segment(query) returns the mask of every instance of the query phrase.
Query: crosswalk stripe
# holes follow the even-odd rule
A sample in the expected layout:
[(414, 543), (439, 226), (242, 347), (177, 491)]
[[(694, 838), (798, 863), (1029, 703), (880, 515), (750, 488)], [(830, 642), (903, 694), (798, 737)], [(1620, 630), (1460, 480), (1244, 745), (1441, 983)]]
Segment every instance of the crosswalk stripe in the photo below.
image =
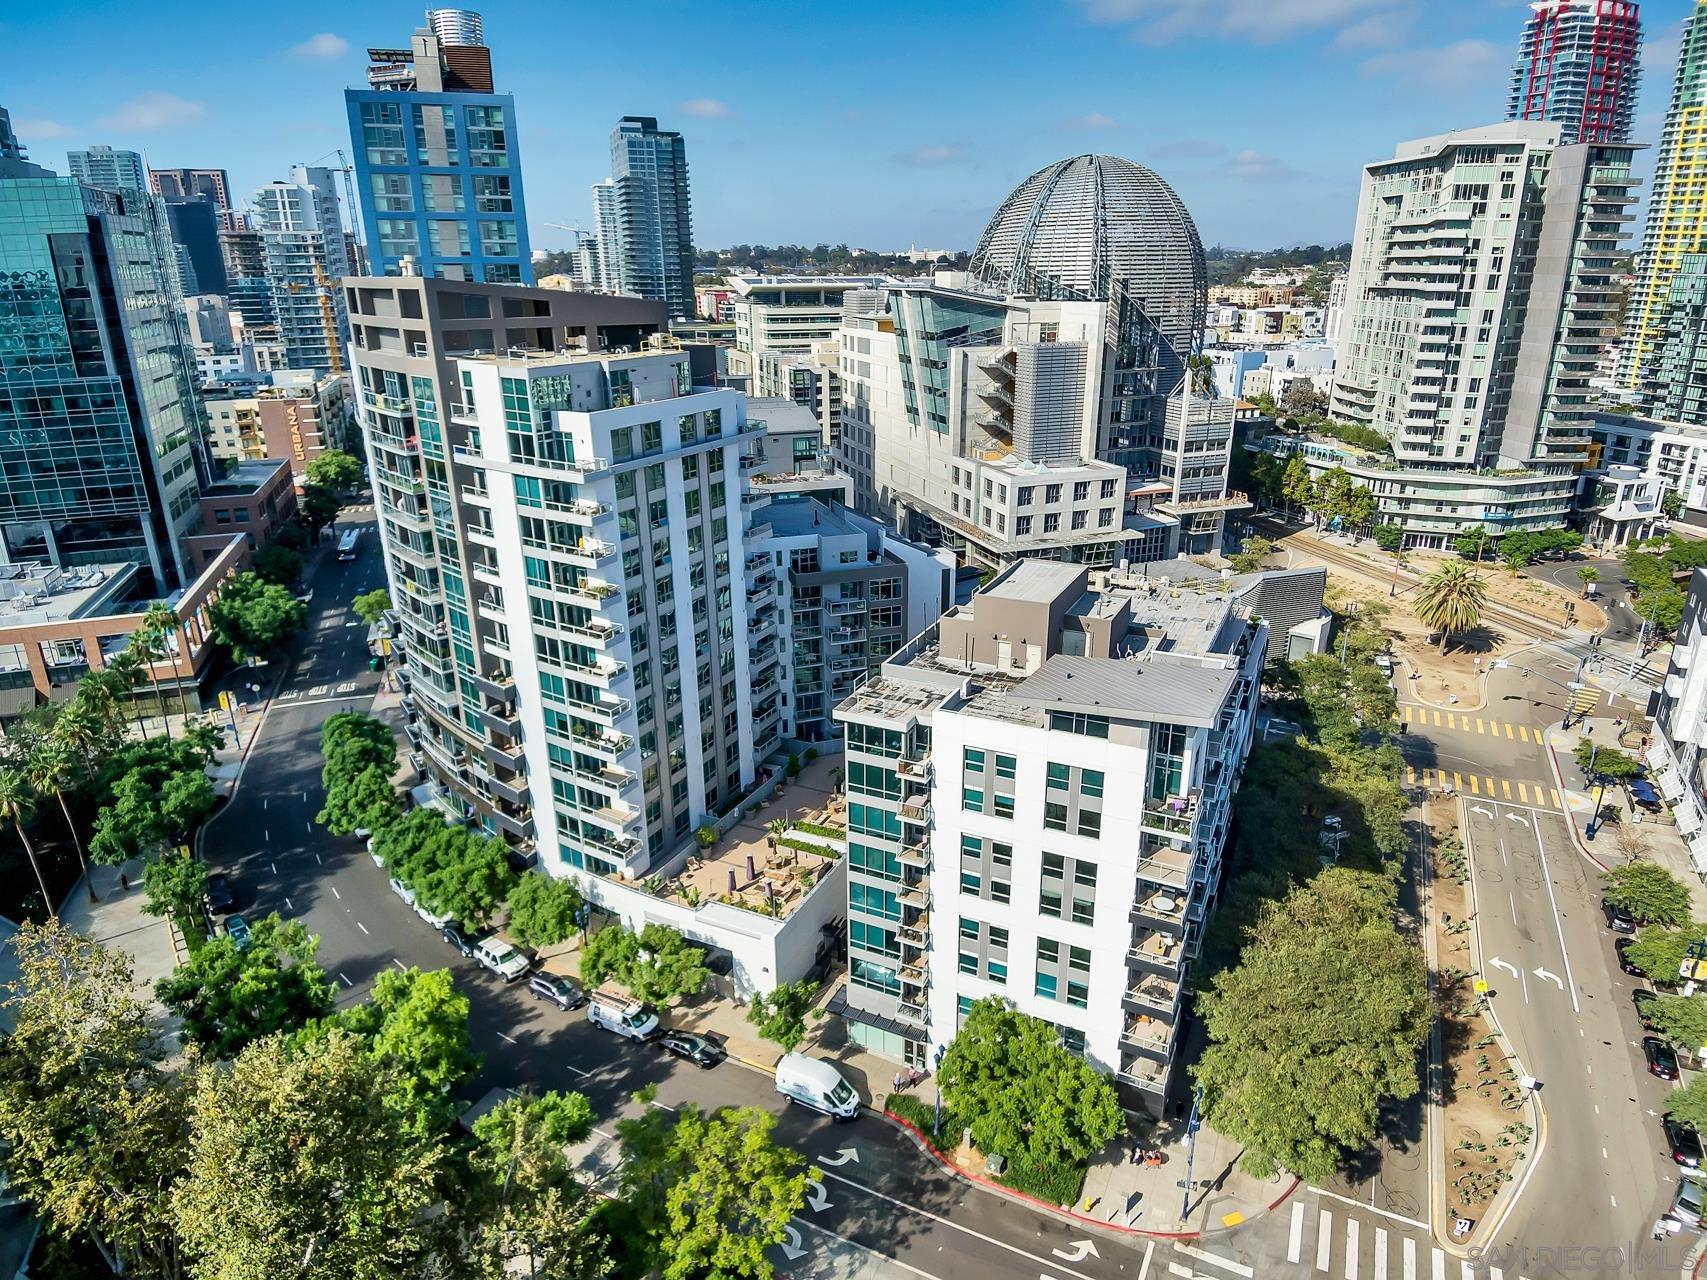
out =
[(1503, 1273), (1503, 1269), (1496, 1267), (1491, 1267), (1489, 1271), (1489, 1280), (1504, 1280)]
[(1432, 1252), (1432, 1280), (1445, 1280), (1445, 1253), (1438, 1247), (1433, 1247)]
[(1475, 722), (1477, 734), (1485, 734), (1484, 722), (1479, 718)]
[(1474, 1266), (1469, 1260), (1463, 1260), (1460, 1264), (1460, 1274), (1461, 1280), (1476, 1280)]
[(1529, 732), (1526, 726), (1518, 725), (1517, 728), (1520, 740), (1526, 743), (1530, 742)]
[(1451, 729), (1456, 729), (1457, 727), (1454, 714), (1449, 711), (1446, 715), (1446, 728)]
[(1501, 786), (1504, 798), (1508, 800), (1512, 798), (1512, 792), (1509, 780), (1501, 779)]
[(1332, 1242), (1331, 1233), (1331, 1214), (1326, 1210), (1320, 1210), (1319, 1217), (1316, 1262), (1316, 1271), (1327, 1272)]
[(1300, 1263), (1304, 1220), (1304, 1206), (1301, 1201), (1294, 1203), (1291, 1215), (1287, 1258), (1289, 1263), (1295, 1264)]
[(1460, 791), (1463, 789), (1463, 783), (1460, 775), (1456, 770), (1452, 774), (1454, 789)]
[(1356, 1219), (1347, 1218), (1346, 1226), (1345, 1280), (1357, 1280), (1358, 1272), (1358, 1251), (1359, 1223)]
[(1470, 791), (1474, 795), (1480, 795), (1479, 778), (1473, 774), (1469, 776)]
[(1401, 718), (1406, 723), (1412, 722), (1413, 718), (1413, 708), (1408, 704), (1401, 707)]
[(1433, 722), (1436, 727), (1440, 727), (1442, 724), (1441, 712), (1438, 710), (1434, 710), (1432, 714), (1433, 716)]
[(1416, 1245), (1414, 1239), (1404, 1236), (1402, 1252), (1402, 1280), (1416, 1280)]
[(1512, 739), (1514, 736), (1512, 727), (1509, 723), (1504, 726), (1506, 739)]
[(1388, 1263), (1387, 1256), (1387, 1233), (1384, 1228), (1376, 1227), (1374, 1232), (1375, 1244), (1374, 1263), (1373, 1268), (1374, 1280), (1387, 1280)]
[(1561, 809), (1565, 808), (1560, 793), (1556, 788), (1550, 790), (1554, 806)]
[(1518, 781), (1517, 786), (1521, 803), (1528, 804), (1529, 802), (1527, 787), (1523, 781)]

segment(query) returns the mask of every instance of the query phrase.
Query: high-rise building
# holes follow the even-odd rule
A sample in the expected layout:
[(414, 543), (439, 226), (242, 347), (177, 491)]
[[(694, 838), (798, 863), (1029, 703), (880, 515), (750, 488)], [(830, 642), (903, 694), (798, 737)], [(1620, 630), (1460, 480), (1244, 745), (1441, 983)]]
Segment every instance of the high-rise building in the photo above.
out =
[(1654, 368), (1662, 355), (1673, 281), (1684, 256), (1707, 251), (1707, 169), (1700, 158), (1707, 153), (1707, 0), (1697, 0), (1683, 28), (1673, 92), (1664, 123), (1644, 235), (1635, 262), (1636, 281), (1629, 297), (1626, 328), (1619, 354), (1616, 381), (1622, 393), (1636, 397), (1655, 376)]
[(835, 337), (844, 312), (844, 297), (852, 291), (875, 299), (885, 280), (876, 276), (733, 276), (728, 277), (727, 283), (733, 295), (730, 316), (736, 325), (736, 349), (752, 356), (761, 351), (809, 352), (817, 344)]
[(1707, 570), (1695, 569), (1667, 671), (1653, 708), (1653, 734), (1646, 740), (1643, 757), (1655, 785), (1670, 808), (1679, 833), (1687, 840), (1692, 863), (1698, 874), (1707, 874), (1707, 731)]
[(189, 583), (195, 570), (184, 544), (199, 528), (198, 496), (206, 474), (201, 418), (184, 316), (175, 286), (159, 201), (138, 185), (92, 185), (30, 166), (14, 143), (0, 160), (0, 277), (8, 281), (0, 323), (0, 557), (9, 562), (36, 560), (66, 567), (129, 561), (145, 568), (160, 595)]
[(432, 9), (407, 48), (371, 48), (367, 89), (348, 89), (345, 95), (364, 230), (373, 274), (402, 275), (407, 261), (415, 273), (456, 280), (531, 283), (533, 278), (513, 96), (494, 92), (491, 59), (479, 14), (464, 10)]
[[(614, 225), (614, 258), (603, 267), (617, 291), (664, 302), (672, 320), (694, 316), (692, 235), (688, 168), (682, 136), (678, 132), (660, 130), (654, 117), (624, 117), (611, 132), (611, 190), (606, 197), (595, 187), (595, 217), (602, 243), (607, 225)], [(615, 207), (608, 210), (601, 200), (608, 200)]]
[(1134, 1100), (1159, 1115), (1178, 1046), (1181, 997), (1219, 878), (1232, 798), (1251, 744), (1268, 626), (1218, 584), (1200, 589), (1067, 564), (1029, 561), (1011, 566), (910, 643), (835, 711), (845, 730), (848, 803), (848, 984), (832, 1003), (855, 1042), (896, 1061), (927, 1067), (976, 1000), (997, 995), (1059, 1028), (1065, 1046), (1128, 1087)]
[(609, 178), (593, 186), (594, 223), (591, 235), (582, 238), (581, 274), (600, 290), (613, 293), (621, 291), (620, 268), (621, 261), (620, 232), (616, 182)]
[(28, 160), (26, 150), (13, 129), (8, 111), (0, 107), (0, 178), (21, 177), (39, 177), (52, 176), (51, 171)]
[(1558, 123), (1561, 144), (1630, 142), (1640, 74), (1640, 6), (1632, 0), (1534, 0), (1521, 37), (1508, 102), (1507, 119)]
[(106, 190), (149, 190), (142, 158), (137, 152), (96, 144), (85, 150), (69, 151), (67, 156), (70, 175), (79, 182)]
[[(1590, 383), (1616, 311), (1614, 262), (1633, 199), (1632, 146), (1560, 143), (1557, 124), (1518, 121), (1403, 143), (1393, 158), (1366, 165), (1353, 242), (1331, 409), (1333, 417), (1373, 428), (1389, 439), (1398, 464), (1421, 471), (1527, 470), (1539, 487), (1572, 488), (1591, 401)], [(1496, 524), (1512, 516), (1489, 513)]]
[(337, 283), (351, 272), (332, 170), (296, 165), (289, 180), (271, 183), (256, 192), (254, 214), (263, 248), (273, 315), (291, 368), (322, 373), (344, 371), (342, 348), (348, 333), (343, 292)]
[(244, 326), (254, 333), (263, 329), (276, 330), (277, 318), (273, 303), (271, 283), (267, 275), (265, 241), (261, 232), (246, 228), (228, 228), (220, 230), (218, 239), (227, 279), (228, 293), (232, 309), (242, 316)]
[(149, 168), (147, 173), (150, 190), (168, 201), (204, 198), (212, 202), (223, 215), (232, 211), (229, 176), (224, 169), (201, 169), (191, 168), (157, 169)]
[(190, 198), (164, 198), (169, 234), (175, 253), (180, 292), (186, 297), (207, 294), (226, 295), (229, 287), (220, 241), (220, 208), (209, 198), (199, 196)]

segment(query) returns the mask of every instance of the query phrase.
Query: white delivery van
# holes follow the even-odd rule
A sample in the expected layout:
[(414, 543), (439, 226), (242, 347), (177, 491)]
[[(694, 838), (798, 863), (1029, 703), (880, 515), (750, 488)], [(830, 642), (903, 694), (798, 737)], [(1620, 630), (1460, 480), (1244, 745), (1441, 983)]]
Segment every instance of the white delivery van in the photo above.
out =
[(861, 1107), (861, 1100), (856, 1090), (828, 1063), (796, 1053), (788, 1053), (780, 1059), (776, 1068), (775, 1089), (790, 1101), (826, 1115), (837, 1121), (848, 1121), (857, 1117)]
[(663, 1033), (660, 1020), (651, 1006), (609, 988), (603, 988), (592, 993), (587, 1006), (588, 1018), (591, 1023), (621, 1036), (638, 1041), (647, 1041)]

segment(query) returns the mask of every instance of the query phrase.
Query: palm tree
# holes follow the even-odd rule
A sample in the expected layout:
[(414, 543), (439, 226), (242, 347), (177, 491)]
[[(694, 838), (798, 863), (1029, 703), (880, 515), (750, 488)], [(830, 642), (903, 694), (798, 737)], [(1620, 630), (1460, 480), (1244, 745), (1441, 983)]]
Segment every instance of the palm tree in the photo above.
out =
[(33, 811), (35, 799), (24, 771), (9, 768), (0, 771), (0, 822), (12, 822), (22, 842), (41, 889), (45, 906), (51, 918), (58, 917), (39, 861), (24, 824)]
[(1444, 653), (1447, 639), (1453, 632), (1466, 630), (1478, 624), (1486, 595), (1485, 588), (1472, 566), (1464, 561), (1451, 561), (1443, 564), (1425, 579), (1418, 589), (1414, 607), (1419, 619), (1440, 633), (1440, 649)]
[[(133, 693), (141, 678), (143, 667), (143, 662), (128, 642), (126, 647), (107, 660), (104, 671), (111, 673), (113, 700), (116, 708), (117, 692), (121, 691), (128, 695)], [(148, 739), (146, 724), (139, 707), (135, 706), (138, 730), (144, 740)], [(87, 688), (90, 679), (86, 676), (79, 689)]]
[(1196, 396), (1204, 398), (1212, 397), (1214, 389), (1214, 371), (1213, 360), (1208, 355), (1199, 353), (1187, 356), (1186, 365), (1189, 376), (1191, 393)]
[(1593, 566), (1584, 566), (1578, 569), (1577, 575), (1583, 586), (1583, 593), (1585, 597), (1588, 593), (1588, 588), (1600, 579), (1600, 571)]
[(156, 627), (156, 605), (151, 605), (142, 623), (132, 634), (126, 646), (126, 652), (134, 652), (140, 668), (146, 671), (155, 694), (157, 703), (161, 712), (167, 738), (171, 738), (168, 709), (155, 664), (169, 654), (164, 641), (165, 633)]
[(83, 847), (69, 807), (70, 775), (76, 755), (63, 731), (68, 720), (72, 722), (69, 737), (82, 737), (74, 707), (62, 714), (56, 723), (52, 735), (37, 744), (25, 765), (27, 780), (37, 795), (44, 795), (51, 791), (57, 794), (67, 828), (72, 837), (86, 889), (91, 903), (99, 900), (93, 885)]
[[(144, 616), (144, 624), (154, 634), (162, 659), (174, 661), (174, 679), (178, 686), (180, 702), (187, 723), (190, 712), (187, 693), (184, 689), (181, 681), (176, 680), (176, 654), (188, 655), (187, 639), (175, 610), (163, 601), (158, 601), (150, 605)], [(173, 645), (168, 643), (168, 638), (176, 642), (176, 651)]]

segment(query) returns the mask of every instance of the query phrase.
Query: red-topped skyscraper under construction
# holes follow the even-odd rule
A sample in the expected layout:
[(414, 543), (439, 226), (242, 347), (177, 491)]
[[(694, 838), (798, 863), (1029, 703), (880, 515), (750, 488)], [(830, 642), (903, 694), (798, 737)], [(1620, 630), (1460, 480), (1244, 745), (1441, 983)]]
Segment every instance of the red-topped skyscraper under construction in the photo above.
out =
[(1615, 143), (1630, 141), (1640, 72), (1640, 38), (1639, 5), (1631, 0), (1536, 0), (1522, 34), (1509, 96), (1507, 118), (1559, 123), (1563, 129), (1562, 143)]

